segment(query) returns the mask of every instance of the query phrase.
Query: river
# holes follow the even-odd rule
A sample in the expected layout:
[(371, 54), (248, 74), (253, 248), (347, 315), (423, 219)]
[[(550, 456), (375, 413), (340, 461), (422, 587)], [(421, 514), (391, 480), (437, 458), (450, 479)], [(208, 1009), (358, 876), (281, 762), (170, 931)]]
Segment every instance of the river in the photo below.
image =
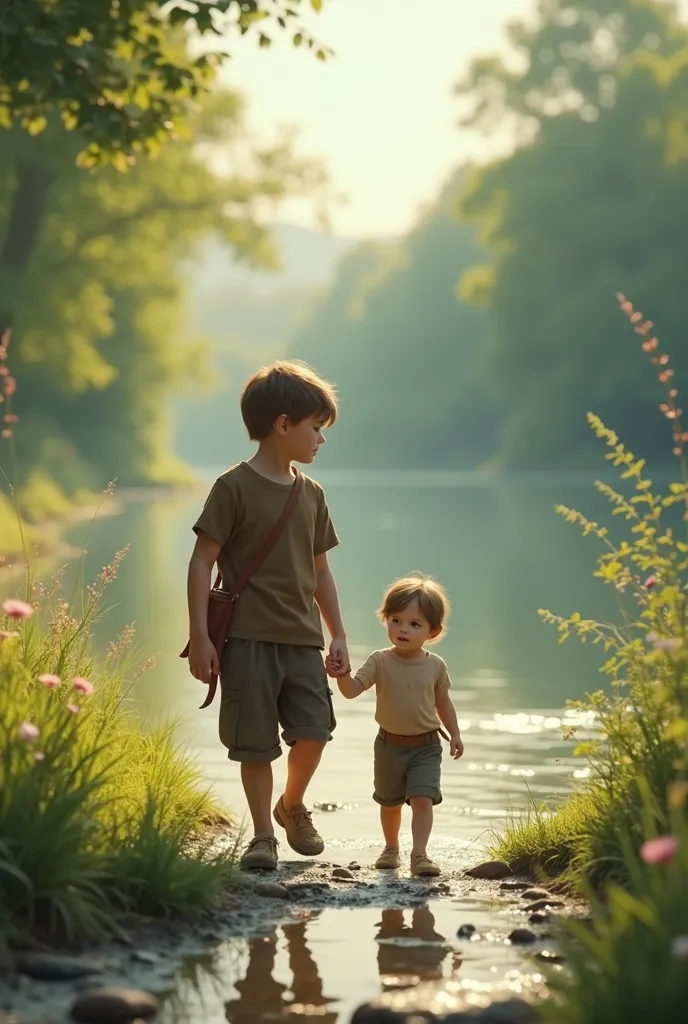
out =
[[(436, 649), (448, 663), (466, 751), (459, 763), (445, 758), (443, 780), (444, 801), (438, 809), (431, 850), (446, 866), (479, 857), (492, 831), (536, 801), (554, 802), (586, 774), (560, 736), (566, 701), (600, 686), (601, 651), (571, 642), (559, 646), (556, 631), (540, 622), (537, 611), (541, 606), (566, 614), (578, 609), (588, 616), (609, 614), (609, 594), (592, 576), (596, 545), (554, 513), (558, 501), (599, 518), (605, 505), (586, 476), (539, 474), (493, 477), (462, 473), (317, 473), (326, 490), (342, 544), (330, 557), (340, 592), (354, 666), (387, 638), (375, 615), (384, 587), (396, 577), (416, 569), (434, 575), (448, 589), (453, 605), (447, 633)], [(156, 655), (157, 666), (140, 680), (134, 697), (149, 720), (179, 719), (179, 736), (195, 753), (202, 770), (228, 808), (241, 817), (244, 807), (236, 765), (229, 762), (216, 736), (216, 709), (197, 710), (205, 693), (177, 656), (186, 639), (185, 570), (194, 537), (190, 529), (203, 501), (205, 488), (195, 493), (131, 495), (120, 515), (98, 519), (90, 531), (85, 571), (88, 580), (125, 544), (131, 546), (109, 596), (114, 605), (97, 629), (104, 640), (134, 620), (146, 655)], [(328, 858), (344, 864), (353, 858), (370, 865), (380, 846), (376, 807), (372, 801), (372, 743), (375, 732), (372, 694), (347, 703), (334, 692), (338, 727), (309, 793), (310, 803), (331, 808), (315, 815), (326, 841)], [(315, 968), (321, 999), (319, 1014), (345, 1022), (344, 1009), (380, 986), (374, 959), (353, 992), (341, 967), (347, 941), (374, 951), (379, 911), (361, 910), (346, 929), (326, 912), (303, 926), (309, 935), (283, 937), (281, 977), (296, 946), (306, 944), (309, 978)], [(249, 943), (241, 955), (227, 951), (222, 995), (190, 1020), (222, 1021), (230, 1004), (239, 1019), (263, 1019), (262, 1011), (250, 1013), (250, 963), (261, 965), (262, 949)], [(513, 959), (496, 968), (476, 959), (473, 977), (513, 969)], [(293, 984), (278, 985), (281, 999), (298, 1001), (299, 971)], [(272, 963), (281, 946), (276, 932), (264, 953)], [(441, 970), (452, 973), (452, 952), (448, 945)], [(285, 758), (275, 764), (277, 787), (283, 777)], [(410, 917), (398, 932), (414, 940)], [(438, 921), (447, 919), (448, 909), (434, 908)], [(415, 949), (428, 947), (421, 928)], [(83, 527), (69, 539), (82, 544)]]

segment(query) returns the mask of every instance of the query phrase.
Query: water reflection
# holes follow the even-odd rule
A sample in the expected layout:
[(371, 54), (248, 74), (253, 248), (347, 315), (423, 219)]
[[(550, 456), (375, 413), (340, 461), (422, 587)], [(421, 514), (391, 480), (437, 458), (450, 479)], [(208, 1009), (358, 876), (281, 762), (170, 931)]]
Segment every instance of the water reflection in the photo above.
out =
[[(435, 930), (435, 918), (428, 905), (406, 910), (394, 908), (382, 910), (375, 937), (378, 944), (377, 962), (383, 991), (400, 988), (400, 982), (410, 985), (420, 981), (437, 980), (444, 976), (444, 963), (452, 949), (443, 936)], [(454, 951), (451, 964), (452, 974), (461, 966), (461, 955)]]
[[(250, 1024), (258, 1020), (278, 1019), (286, 1022), (302, 1020), (304, 1015), (315, 1015), (326, 1024), (335, 1024), (339, 1013), (326, 1009), (335, 999), (326, 997), (317, 964), (306, 940), (308, 922), (303, 920), (283, 925), (274, 935), (253, 940), (250, 945), (248, 963), (244, 977), (235, 983), (237, 997), (225, 1004), (226, 1019), (233, 1024)], [(292, 977), (291, 985), (280, 983), (275, 976), (275, 971), (280, 933), (285, 941), (288, 964)]]

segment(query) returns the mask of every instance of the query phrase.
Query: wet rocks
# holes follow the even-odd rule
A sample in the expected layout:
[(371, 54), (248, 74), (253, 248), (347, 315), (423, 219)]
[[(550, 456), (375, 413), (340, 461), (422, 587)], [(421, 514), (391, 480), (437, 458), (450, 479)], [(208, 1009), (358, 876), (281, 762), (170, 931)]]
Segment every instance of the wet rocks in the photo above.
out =
[(521, 927), (512, 930), (508, 936), (509, 941), (513, 944), (525, 945), (537, 941), (537, 936), (529, 929)]
[(253, 891), (255, 894), (266, 898), (279, 899), (289, 899), (289, 891), (285, 886), (275, 882), (259, 882), (254, 886)]
[(537, 912), (530, 915), (528, 920), (530, 924), (536, 925), (540, 925), (552, 922), (552, 915)]
[(539, 888), (528, 888), (527, 890), (522, 892), (521, 899), (528, 900), (547, 899), (551, 898), (551, 894), (546, 890)]
[(502, 891), (521, 891), (529, 889), (529, 883), (518, 881), (505, 881), (500, 884), (499, 889)]
[(550, 908), (564, 907), (565, 903), (552, 897), (549, 897), (545, 899), (540, 899), (526, 906), (524, 909), (526, 913), (531, 913), (541, 911)]
[(156, 1016), (159, 1008), (158, 1000), (151, 994), (141, 990), (112, 987), (91, 990), (78, 998), (73, 1005), (70, 1012), (73, 1019), (84, 1024), (125, 1024), (137, 1020), (149, 1020)]
[(100, 973), (104, 970), (103, 962), (91, 960), (84, 957), (47, 953), (29, 953), (20, 958), (17, 965), (18, 971), (36, 980), (49, 981), (69, 981), (95, 974)]
[(460, 926), (457, 932), (457, 937), (460, 939), (471, 939), (476, 932), (476, 927), (470, 923), (468, 924), (464, 924)]
[(565, 957), (559, 953), (548, 949), (539, 951), (536, 955), (537, 959), (543, 962), (551, 964), (560, 964), (565, 962)]
[(350, 881), (354, 879), (352, 871), (347, 868), (341, 867), (335, 867), (332, 871), (332, 878), (334, 879)]
[(506, 862), (498, 860), (494, 860), (481, 863), (472, 868), (468, 869), (465, 873), (469, 877), (481, 879), (496, 880), (505, 878), (513, 874), (512, 870)]
[(357, 1009), (351, 1019), (350, 1024), (432, 1024), (436, 1022), (446, 1024), (500, 1024), (531, 1024), (536, 1020), (535, 1010), (530, 1004), (518, 997), (495, 1002), (485, 1007), (437, 1013), (420, 1011), (413, 1005), (413, 1009), (395, 1008), (374, 1003), (365, 1004)]

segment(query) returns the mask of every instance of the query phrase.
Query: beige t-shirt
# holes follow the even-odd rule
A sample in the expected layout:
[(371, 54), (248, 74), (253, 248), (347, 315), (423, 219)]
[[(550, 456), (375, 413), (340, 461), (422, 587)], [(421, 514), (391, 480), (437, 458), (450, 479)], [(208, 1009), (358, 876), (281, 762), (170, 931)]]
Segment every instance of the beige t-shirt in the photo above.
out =
[(426, 651), (424, 659), (411, 661), (397, 655), (392, 648), (373, 652), (354, 677), (366, 688), (376, 687), (376, 720), (381, 727), (390, 733), (406, 736), (417, 735), (437, 729), (441, 726), (435, 708), (436, 698), (450, 689), (451, 683), (447, 667), (443, 659), (436, 654)]
[[(305, 475), (299, 499), (282, 535), (236, 601), (229, 637), (290, 644), (323, 647), (323, 633), (319, 611), (314, 600), (316, 584), (315, 556), (327, 552), (339, 543), (329, 512), (322, 487)], [(224, 473), (217, 479), (193, 528), (197, 534), (201, 530), (222, 546), (217, 560), (225, 589), (229, 589), (243, 568), (257, 551), (278, 519), (290, 494), (292, 485), (276, 483), (264, 477), (244, 461)]]

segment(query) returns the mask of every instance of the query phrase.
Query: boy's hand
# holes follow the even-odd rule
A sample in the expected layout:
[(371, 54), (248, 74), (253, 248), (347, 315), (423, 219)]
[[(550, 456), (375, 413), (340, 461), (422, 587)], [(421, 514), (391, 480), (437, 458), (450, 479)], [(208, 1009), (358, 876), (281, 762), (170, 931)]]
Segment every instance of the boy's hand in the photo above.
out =
[(464, 746), (460, 735), (459, 733), (450, 736), (450, 756), (454, 759), (460, 758), (464, 752)]
[(188, 660), (191, 673), (198, 680), (206, 684), (210, 684), (213, 675), (219, 676), (220, 672), (219, 659), (214, 645), (208, 636), (204, 638), (191, 639)]
[(328, 655), (325, 662), (327, 672), (331, 676), (336, 677), (344, 675), (350, 672), (350, 664), (346, 638), (334, 637), (331, 642)]

